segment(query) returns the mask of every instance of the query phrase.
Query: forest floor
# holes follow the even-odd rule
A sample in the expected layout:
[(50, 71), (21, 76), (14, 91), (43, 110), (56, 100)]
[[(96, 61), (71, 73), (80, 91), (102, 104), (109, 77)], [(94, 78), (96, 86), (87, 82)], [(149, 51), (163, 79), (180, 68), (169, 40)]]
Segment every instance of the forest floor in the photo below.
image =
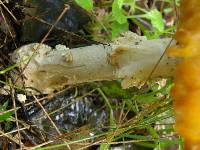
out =
[(63, 44), (70, 48), (98, 44), (107, 43), (118, 37), (124, 32), (130, 31), (146, 37), (149, 39), (154, 39), (166, 37), (172, 37), (176, 29), (177, 13), (179, 1), (171, 0), (141, 0), (137, 1), (133, 0), (76, 0), (73, 2), (69, 0), (46, 0), (38, 1), (8, 0), (6, 1), (0, 0), (0, 149), (6, 150), (19, 149), (69, 149), (73, 150), (84, 149), (114, 150), (115, 149), (127, 150), (131, 149), (142, 150), (170, 150), (183, 149), (183, 139), (175, 132), (174, 125), (174, 118), (172, 105), (172, 101), (169, 95), (170, 88), (173, 86), (172, 78), (149, 81), (141, 88), (135, 87), (125, 90), (121, 88), (120, 81), (105, 81), (69, 86), (62, 90), (49, 95), (41, 94), (36, 96), (29, 93), (27, 89), (32, 87), (16, 87), (16, 80), (25, 80), (22, 75), (23, 69), (19, 65), (12, 62), (11, 55), (16, 49), (26, 44), (39, 42), (47, 44), (53, 47), (58, 44)]

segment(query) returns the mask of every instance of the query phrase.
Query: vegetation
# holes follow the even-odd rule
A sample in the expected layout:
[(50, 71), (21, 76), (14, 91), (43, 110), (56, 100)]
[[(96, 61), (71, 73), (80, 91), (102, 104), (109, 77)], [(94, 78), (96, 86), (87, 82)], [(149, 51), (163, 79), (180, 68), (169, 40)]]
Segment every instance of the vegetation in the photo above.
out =
[[(173, 13), (174, 9), (174, 4), (179, 5), (179, 1), (169, 0), (160, 2), (163, 3), (167, 3), (168, 7), (161, 8), (159, 9), (163, 9), (160, 12), (156, 6), (153, 7), (148, 10), (145, 9), (141, 6), (136, 3), (136, 0), (115, 0), (112, 2), (99, 2), (100, 7), (94, 7), (93, 1), (91, 0), (76, 0), (77, 4), (88, 11), (93, 17), (93, 21), (88, 28), (91, 30), (91, 33), (94, 39), (98, 39), (98, 34), (93, 33), (97, 30), (99, 31), (104, 30), (105, 34), (104, 37), (100, 37), (100, 38), (104, 38), (108, 37), (108, 39), (113, 39), (120, 35), (120, 33), (125, 32), (129, 30), (129, 22), (131, 22), (137, 25), (139, 29), (145, 36), (151, 39), (154, 38), (158, 38), (162, 36), (166, 36), (172, 34), (175, 28), (174, 24), (170, 26), (166, 26), (166, 21), (168, 21), (164, 19), (162, 13), (165, 16), (171, 13)], [(100, 14), (98, 17), (98, 11), (102, 10), (100, 9), (105, 10), (104, 14), (100, 16)], [(111, 11), (109, 7), (113, 8), (111, 9)], [(110, 35), (112, 36), (107, 36)]]

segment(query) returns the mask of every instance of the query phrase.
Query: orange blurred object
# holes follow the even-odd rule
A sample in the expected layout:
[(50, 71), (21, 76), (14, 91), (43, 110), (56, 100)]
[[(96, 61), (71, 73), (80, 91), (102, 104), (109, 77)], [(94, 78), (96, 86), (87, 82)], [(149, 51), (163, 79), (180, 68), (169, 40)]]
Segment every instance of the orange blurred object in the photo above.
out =
[(185, 150), (200, 150), (200, 0), (182, 0), (180, 8), (180, 16), (176, 34), (175, 37), (178, 43), (178, 45), (171, 47), (168, 51), (168, 55), (173, 56), (179, 57), (183, 58), (182, 62), (177, 66), (177, 70), (175, 76), (175, 85), (172, 90), (171, 94), (174, 100), (174, 108), (176, 120), (176, 128), (180, 135), (182, 135), (185, 141)]

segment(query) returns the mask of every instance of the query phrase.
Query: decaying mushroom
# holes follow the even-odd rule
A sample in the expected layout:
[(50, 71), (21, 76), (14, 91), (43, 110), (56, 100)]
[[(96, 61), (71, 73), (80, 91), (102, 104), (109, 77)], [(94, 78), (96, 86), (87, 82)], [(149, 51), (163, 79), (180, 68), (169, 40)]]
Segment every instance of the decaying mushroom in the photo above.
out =
[[(58, 45), (53, 48), (46, 45), (37, 43), (25, 45), (14, 52), (12, 56), (13, 61), (17, 63), (21, 61), (21, 67), (26, 67), (23, 73), (25, 76), (25, 85), (28, 87), (32, 87), (44, 93), (50, 93), (55, 90), (59, 90), (65, 86), (79, 83), (106, 80), (123, 79), (122, 84), (122, 88), (128, 88), (134, 85), (138, 85), (147, 79), (159, 59), (165, 50), (171, 39), (167, 38), (163, 39), (149, 40), (142, 36), (139, 36), (130, 32), (124, 33), (124, 35), (108, 45), (102, 45), (102, 44), (70, 49), (63, 45)], [(171, 76), (177, 63), (177, 59), (164, 56), (151, 77), (167, 76)]]

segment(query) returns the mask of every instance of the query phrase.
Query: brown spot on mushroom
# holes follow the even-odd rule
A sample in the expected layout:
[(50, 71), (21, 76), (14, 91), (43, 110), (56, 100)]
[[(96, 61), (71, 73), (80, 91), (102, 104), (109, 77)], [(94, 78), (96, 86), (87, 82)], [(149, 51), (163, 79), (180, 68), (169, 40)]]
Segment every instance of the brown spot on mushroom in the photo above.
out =
[(118, 67), (119, 67), (119, 59), (123, 54), (129, 50), (130, 50), (130, 49), (122, 47), (119, 47), (115, 49), (109, 54), (108, 55), (108, 61), (109, 63)]

